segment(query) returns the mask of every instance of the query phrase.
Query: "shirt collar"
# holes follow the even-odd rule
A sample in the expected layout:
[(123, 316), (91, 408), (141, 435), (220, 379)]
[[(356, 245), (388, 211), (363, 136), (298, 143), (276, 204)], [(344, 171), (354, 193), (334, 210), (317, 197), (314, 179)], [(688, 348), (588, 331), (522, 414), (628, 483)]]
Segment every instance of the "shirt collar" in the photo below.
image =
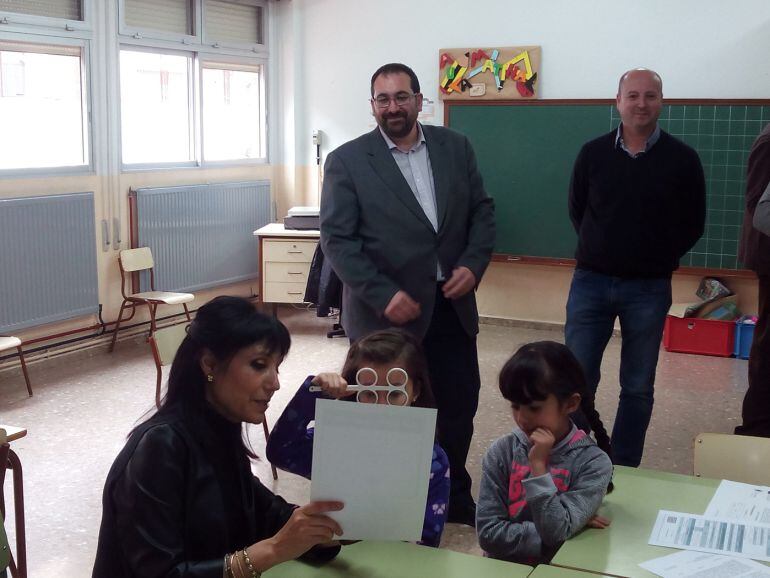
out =
[(661, 131), (660, 127), (656, 124), (654, 131), (646, 141), (644, 150), (639, 153), (635, 154), (632, 153), (627, 149), (623, 140), (622, 131), (622, 122), (617, 128), (615, 140), (615, 149), (620, 148), (621, 149), (631, 156), (634, 157), (647, 152), (657, 143), (660, 137)]
[[(423, 131), (419, 122), (417, 122), (418, 136), (417, 140), (410, 149), (410, 151), (417, 150), (422, 144), (426, 142)], [(383, 130), (378, 124), (378, 128), (386, 143), (388, 147), (391, 151), (398, 148), (396, 144), (392, 140)]]

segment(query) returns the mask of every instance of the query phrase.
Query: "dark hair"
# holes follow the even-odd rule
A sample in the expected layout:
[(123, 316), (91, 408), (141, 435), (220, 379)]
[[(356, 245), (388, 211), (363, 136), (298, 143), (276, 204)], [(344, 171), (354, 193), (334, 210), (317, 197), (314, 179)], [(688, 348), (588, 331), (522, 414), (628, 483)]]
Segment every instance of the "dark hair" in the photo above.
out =
[(426, 360), (420, 342), (411, 334), (401, 329), (389, 329), (372, 332), (352, 344), (347, 354), (341, 373), (342, 377), (349, 383), (355, 383), (356, 372), (368, 362), (380, 364), (401, 363), (412, 381), (413, 391), (416, 399), (412, 405), (416, 407), (436, 408), (435, 401), (430, 383)]
[[(270, 354), (278, 353), (283, 358), (290, 348), (290, 335), (285, 326), (277, 319), (259, 312), (249, 300), (241, 297), (219, 296), (200, 307), (175, 355), (169, 374), (167, 391), (162, 400), (156, 415), (161, 416), (181, 407), (196, 414), (204, 410), (206, 403), (206, 377), (200, 365), (201, 358), (205, 351), (211, 352), (218, 363), (226, 367), (237, 352), (244, 348), (258, 343), (265, 347)], [(245, 442), (244, 449), (247, 455), (255, 457)]]
[(581, 395), (580, 407), (594, 433), (597, 444), (612, 459), (610, 440), (606, 430), (595, 407), (594, 398), (588, 387), (582, 367), (571, 351), (563, 344), (552, 341), (542, 341), (522, 345), (504, 365), (499, 376), (499, 388), (504, 398), (514, 404), (526, 405), (536, 401), (543, 401), (552, 393), (561, 404), (576, 392)]
[(418, 78), (414, 71), (406, 65), (401, 63), (389, 63), (382, 66), (376, 70), (371, 79), (371, 84), (370, 89), (372, 98), (374, 95), (374, 84), (377, 78), (381, 75), (388, 75), (401, 73), (406, 74), (410, 77), (410, 84), (412, 92), (416, 94), (420, 92), (420, 86)]

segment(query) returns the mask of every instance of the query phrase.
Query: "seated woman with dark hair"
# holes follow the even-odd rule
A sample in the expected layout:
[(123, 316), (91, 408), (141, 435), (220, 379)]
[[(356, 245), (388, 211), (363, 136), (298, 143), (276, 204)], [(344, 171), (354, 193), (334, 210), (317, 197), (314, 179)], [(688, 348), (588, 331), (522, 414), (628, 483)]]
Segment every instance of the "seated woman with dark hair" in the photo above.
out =
[(277, 319), (260, 314), (248, 300), (235, 297), (218, 297), (200, 308), (171, 366), (167, 393), (158, 412), (135, 428), (108, 473), (103, 496), (103, 513), (93, 578), (165, 577), (254, 578), (275, 564), (302, 556), (318, 559), (331, 559), (340, 549), (324, 544), (343, 531), (326, 513), (343, 508), (339, 502), (314, 502), (298, 508), (269, 492), (250, 471), (250, 459), (255, 457), (243, 440), (242, 423), (262, 423), (271, 397), (279, 387), (278, 367), (291, 346), (288, 331)]

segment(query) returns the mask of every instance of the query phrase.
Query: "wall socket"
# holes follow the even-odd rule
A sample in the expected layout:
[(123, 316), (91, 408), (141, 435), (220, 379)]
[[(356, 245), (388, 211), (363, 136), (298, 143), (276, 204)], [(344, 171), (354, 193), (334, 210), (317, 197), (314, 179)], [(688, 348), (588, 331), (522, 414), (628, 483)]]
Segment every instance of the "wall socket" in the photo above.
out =
[(322, 134), (320, 130), (314, 130), (312, 134), (312, 141), (314, 146), (318, 146), (321, 144), (322, 140)]

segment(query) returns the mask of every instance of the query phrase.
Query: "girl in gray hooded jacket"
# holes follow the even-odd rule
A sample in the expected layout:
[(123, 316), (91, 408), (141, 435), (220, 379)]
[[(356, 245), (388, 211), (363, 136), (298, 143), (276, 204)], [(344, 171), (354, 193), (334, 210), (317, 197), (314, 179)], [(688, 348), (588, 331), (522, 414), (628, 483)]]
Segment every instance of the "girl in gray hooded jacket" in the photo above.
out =
[[(608, 436), (596, 410), (579, 363), (566, 346), (555, 342), (545, 341), (523, 345), (500, 371), (499, 386), (503, 397), (511, 403), (513, 415), (517, 425), (511, 433), (495, 441), (484, 456), (477, 511), (476, 526), (480, 545), (490, 557), (523, 563), (534, 564), (549, 561), (561, 544), (587, 525), (599, 528), (609, 526), (609, 521), (595, 514), (604, 496), (611, 487), (612, 465)], [(574, 424), (571, 417), (576, 412), (587, 420), (597, 439), (598, 444)]]

